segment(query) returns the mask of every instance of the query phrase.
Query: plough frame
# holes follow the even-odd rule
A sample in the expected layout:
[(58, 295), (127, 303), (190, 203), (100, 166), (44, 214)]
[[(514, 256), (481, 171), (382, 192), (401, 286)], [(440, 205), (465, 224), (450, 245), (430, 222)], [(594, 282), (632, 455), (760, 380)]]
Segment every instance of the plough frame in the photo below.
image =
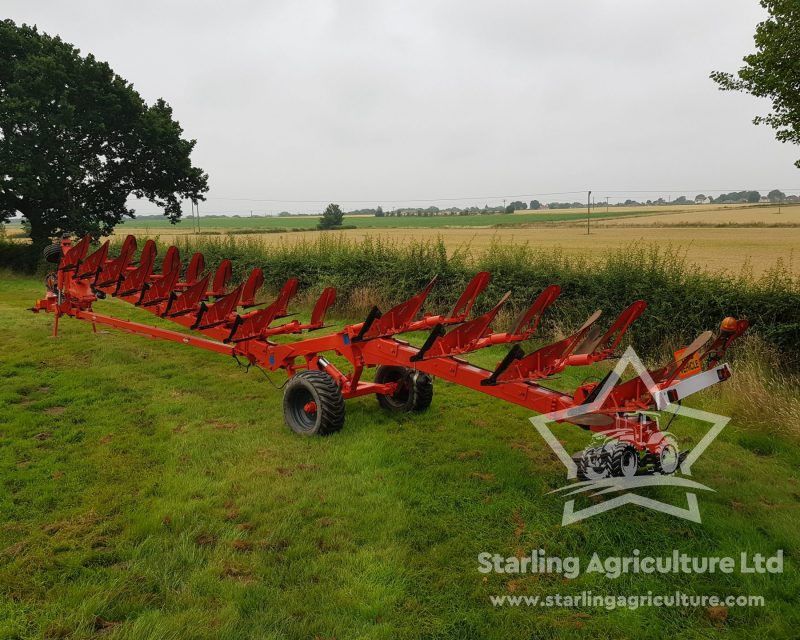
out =
[[(587, 406), (596, 400), (601, 383), (582, 384), (572, 395), (545, 387), (540, 383), (569, 366), (585, 366), (614, 356), (625, 333), (646, 308), (644, 301), (633, 302), (605, 332), (597, 326), (599, 310), (573, 335), (525, 355), (520, 343), (533, 336), (545, 311), (561, 294), (558, 285), (547, 286), (507, 333), (494, 333), (490, 327), (511, 293), (507, 293), (495, 307), (471, 320), (467, 319), (476, 300), (490, 282), (488, 272), (476, 274), (449, 315), (419, 315), (436, 277), (418, 294), (383, 314), (374, 307), (364, 322), (348, 325), (336, 332), (285, 343), (273, 342), (273, 336), (306, 333), (324, 328), (324, 317), (335, 301), (335, 289), (324, 289), (307, 324), (296, 319), (273, 326), (275, 321), (288, 315), (288, 303), (299, 287), (296, 278), (289, 278), (275, 301), (264, 307), (254, 300), (264, 280), (262, 271), (255, 268), (244, 284), (230, 289), (231, 263), (225, 259), (213, 274), (204, 274), (203, 254), (195, 253), (181, 281), (181, 263), (177, 248), (170, 246), (159, 273), (154, 272), (156, 246), (150, 239), (144, 245), (138, 265), (133, 262), (137, 240), (128, 235), (117, 258), (108, 258), (108, 241), (89, 256), (89, 236), (73, 245), (69, 237), (61, 239), (58, 268), (46, 296), (34, 305), (33, 312), (54, 312), (54, 336), (58, 333), (59, 317), (65, 316), (149, 337), (175, 342), (238, 358), (273, 372), (283, 368), (293, 380), (303, 372), (324, 372), (331, 380), (314, 375), (298, 383), (307, 416), (287, 404), (288, 388), (284, 398), (284, 414), (292, 429), (301, 433), (326, 433), (340, 429), (344, 418), (343, 400), (376, 393), (383, 406), (425, 409), (432, 393), (431, 377), (439, 378), (544, 414)], [(674, 361), (651, 373), (655, 386), (649, 390), (640, 378), (616, 385), (598, 407), (564, 420), (596, 432), (629, 429), (637, 434), (634, 446), (646, 455), (659, 455), (658, 421), (643, 418), (642, 411), (661, 408), (731, 376), (730, 366), (719, 363), (728, 346), (748, 328), (747, 320), (725, 319), (715, 340), (709, 331), (703, 334)], [(95, 313), (93, 303), (110, 294), (193, 332), (178, 331)], [(495, 344), (513, 344), (512, 349), (493, 372), (470, 363), (458, 356)], [(429, 337), (419, 349), (396, 336), (405, 332), (430, 330)], [(344, 373), (324, 356), (332, 352), (348, 360), (352, 371)], [(330, 396), (335, 405), (327, 423), (317, 414), (330, 408), (317, 405)], [(361, 380), (365, 368), (380, 367), (375, 381)], [(700, 372), (682, 375), (689, 361), (702, 363)], [(421, 385), (430, 386), (426, 400), (413, 400)]]

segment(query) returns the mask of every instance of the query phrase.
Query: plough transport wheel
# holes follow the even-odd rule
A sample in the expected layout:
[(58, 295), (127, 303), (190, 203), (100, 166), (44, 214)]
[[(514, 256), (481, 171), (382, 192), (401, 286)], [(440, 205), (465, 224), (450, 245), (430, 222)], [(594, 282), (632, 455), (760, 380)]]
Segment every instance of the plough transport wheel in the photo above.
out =
[(409, 368), (391, 365), (383, 365), (377, 368), (375, 383), (397, 383), (397, 388), (392, 395), (377, 394), (377, 399), (381, 407), (388, 410), (400, 412), (423, 411), (430, 406), (433, 396), (433, 382), (431, 376), (419, 371)]
[(341, 430), (345, 417), (345, 405), (341, 391), (331, 376), (321, 371), (307, 370), (298, 373), (290, 379), (285, 388), (283, 401), (284, 417), (287, 424), (294, 432), (304, 435), (327, 435)]
[(54, 244), (46, 247), (43, 251), (43, 256), (46, 261), (52, 264), (57, 264), (60, 262), (62, 255), (62, 250), (60, 244)]

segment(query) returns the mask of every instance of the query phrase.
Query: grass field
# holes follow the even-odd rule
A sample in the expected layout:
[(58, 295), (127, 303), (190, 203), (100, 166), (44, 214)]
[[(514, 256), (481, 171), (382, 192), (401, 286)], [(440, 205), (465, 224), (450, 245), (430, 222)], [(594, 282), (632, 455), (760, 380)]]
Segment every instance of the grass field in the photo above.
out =
[[(257, 370), (246, 375), (227, 359), (177, 345), (103, 331), (93, 335), (89, 326), (65, 319), (58, 339), (49, 338), (51, 317), (25, 312), (43, 288), (37, 280), (4, 274), (0, 280), (0, 330), (2, 334), (0, 408), (0, 638), (539, 638), (562, 637), (625, 638), (796, 637), (800, 616), (797, 610), (800, 500), (798, 434), (779, 414), (754, 412), (755, 400), (735, 379), (693, 399), (692, 405), (734, 416), (732, 422), (695, 465), (693, 478), (717, 490), (700, 494), (702, 525), (629, 505), (569, 527), (560, 527), (562, 500), (546, 493), (564, 484), (564, 469), (529, 424), (527, 411), (437, 380), (433, 406), (425, 414), (397, 416), (380, 411), (372, 397), (348, 401), (346, 429), (332, 437), (304, 439), (284, 427), (279, 394)], [(477, 553), (524, 554), (537, 547), (559, 556), (578, 555), (585, 567), (591, 554), (667, 556), (675, 549), (698, 556), (787, 553), (784, 575), (629, 575), (613, 580), (594, 574), (577, 577), (483, 575), (477, 571)], [(580, 594), (668, 594), (678, 589), (689, 594), (764, 595), (766, 607), (718, 609), (685, 607), (628, 609), (491, 607), (489, 595)], [(706, 426), (679, 418), (672, 428), (686, 447), (698, 442)], [(602, 368), (565, 373), (555, 384), (568, 389)], [(587, 442), (581, 430), (565, 426), (558, 432), (575, 451)], [(477, 363), (492, 366), (504, 352), (492, 349), (477, 355)], [(135, 318), (137, 311), (108, 300), (119, 315)], [(676, 497), (667, 489), (652, 489), (651, 497), (671, 501)]]

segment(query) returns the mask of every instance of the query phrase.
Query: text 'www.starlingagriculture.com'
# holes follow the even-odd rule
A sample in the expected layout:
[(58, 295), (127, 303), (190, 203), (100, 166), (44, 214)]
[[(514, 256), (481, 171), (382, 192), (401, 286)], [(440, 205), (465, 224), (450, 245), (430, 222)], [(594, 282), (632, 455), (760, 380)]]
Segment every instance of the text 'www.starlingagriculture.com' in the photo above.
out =
[(590, 591), (584, 591), (575, 595), (559, 594), (524, 596), (502, 595), (489, 596), (490, 603), (496, 607), (517, 607), (521, 606), (538, 607), (586, 607), (603, 608), (609, 610), (626, 608), (632, 610), (642, 607), (731, 607), (764, 606), (764, 597), (753, 595), (726, 596), (708, 595), (691, 595), (677, 591), (671, 594), (662, 595), (649, 592), (645, 595), (608, 595), (594, 594)]

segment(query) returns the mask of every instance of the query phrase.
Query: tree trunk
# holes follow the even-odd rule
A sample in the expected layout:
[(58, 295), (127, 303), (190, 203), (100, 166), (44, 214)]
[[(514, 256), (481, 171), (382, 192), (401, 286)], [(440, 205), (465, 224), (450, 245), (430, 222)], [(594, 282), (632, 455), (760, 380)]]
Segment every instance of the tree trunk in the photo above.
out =
[(22, 211), (21, 212), (28, 221), (30, 225), (30, 236), (32, 244), (37, 248), (42, 249), (52, 243), (51, 242), (50, 233), (41, 222), (41, 217), (37, 215)]

